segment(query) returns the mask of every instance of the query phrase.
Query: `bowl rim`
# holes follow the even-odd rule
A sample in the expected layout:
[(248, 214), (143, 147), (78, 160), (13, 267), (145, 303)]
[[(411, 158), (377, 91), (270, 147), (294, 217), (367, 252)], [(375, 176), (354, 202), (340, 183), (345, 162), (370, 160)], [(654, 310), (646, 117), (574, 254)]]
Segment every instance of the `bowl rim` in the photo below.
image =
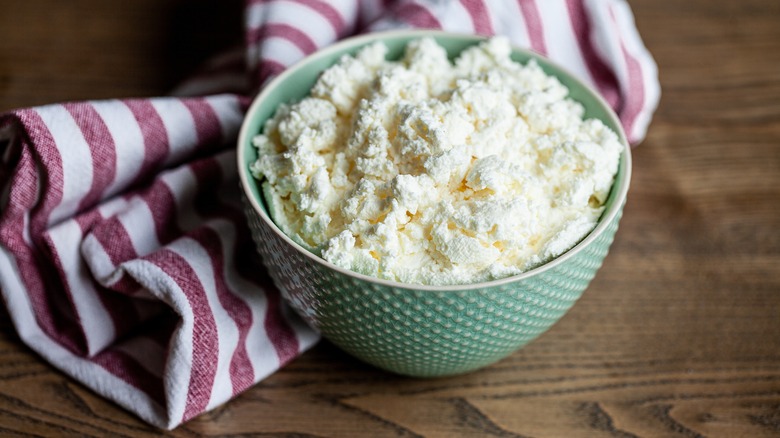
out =
[(344, 49), (357, 47), (389, 38), (400, 37), (422, 38), (428, 36), (447, 38), (448, 37), (471, 39), (476, 42), (489, 39), (491, 36), (425, 29), (404, 29), (369, 33), (346, 38), (306, 56), (266, 83), (254, 98), (244, 116), (237, 140), (237, 160), (240, 183), (244, 196), (253, 210), (270, 228), (276, 235), (305, 257), (325, 268), (354, 279), (391, 288), (446, 293), (491, 288), (521, 281), (555, 268), (576, 255), (602, 235), (623, 209), (631, 179), (632, 167), (631, 149), (622, 125), (614, 111), (600, 94), (581, 80), (568, 69), (536, 52), (513, 45), (511, 47), (513, 52), (519, 52), (532, 58), (541, 59), (567, 75), (577, 86), (586, 90), (605, 111), (608, 118), (618, 128), (616, 133), (623, 148), (618, 171), (623, 178), (614, 182), (611, 190), (618, 189), (613, 202), (608, 209), (603, 212), (595, 228), (574, 246), (551, 260), (519, 274), (492, 280), (475, 283), (444, 285), (434, 285), (407, 283), (370, 276), (339, 267), (301, 246), (279, 229), (250, 190), (248, 184), (254, 182), (243, 152), (243, 146), (251, 143), (251, 138), (258, 133), (248, 133), (250, 123), (265, 97), (276, 87), (296, 71), (321, 58)]

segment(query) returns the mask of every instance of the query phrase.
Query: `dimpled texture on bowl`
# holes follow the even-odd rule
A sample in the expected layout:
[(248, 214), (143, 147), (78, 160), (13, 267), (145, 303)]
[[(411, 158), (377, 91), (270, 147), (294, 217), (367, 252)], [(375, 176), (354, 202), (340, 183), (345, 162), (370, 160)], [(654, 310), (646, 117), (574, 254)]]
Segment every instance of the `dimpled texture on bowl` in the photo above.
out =
[(396, 373), (421, 377), (443, 376), (468, 372), (496, 362), (522, 347), (548, 329), (564, 315), (582, 294), (600, 267), (614, 238), (622, 212), (631, 172), (630, 152), (618, 120), (603, 100), (561, 68), (531, 52), (515, 49), (512, 58), (520, 63), (534, 57), (547, 73), (555, 75), (570, 89), (570, 97), (584, 104), (586, 117), (597, 117), (618, 133), (625, 147), (615, 184), (608, 198), (602, 220), (588, 237), (552, 262), (518, 276), (471, 286), (436, 287), (411, 285), (378, 280), (337, 268), (295, 244), (273, 224), (262, 200), (259, 187), (248, 168), (257, 155), (250, 141), (280, 103), (302, 98), (312, 86), (319, 72), (336, 62), (343, 53), (354, 53), (362, 46), (381, 38), (390, 48), (388, 59), (398, 58), (408, 40), (432, 35), (454, 57), (464, 48), (482, 41), (481, 37), (429, 31), (408, 31), (368, 35), (335, 45), (284, 73), (257, 98), (250, 109), (239, 136), (239, 171), (244, 191), (245, 211), (256, 246), (270, 275), (285, 299), (308, 323), (334, 344), (363, 361)]
[(282, 239), (247, 206), (250, 227), (259, 251), (273, 279), (285, 298), (308, 323), (319, 330), (329, 340), (352, 355), (378, 367), (401, 374), (422, 377), (441, 376), (468, 372), (495, 362), (522, 347), (552, 326), (579, 298), (601, 265), (616, 232), (620, 215), (616, 216), (600, 236), (564, 263), (527, 278), (490, 287), (450, 291), (417, 290), (412, 285), (393, 287), (348, 276), (314, 263)]

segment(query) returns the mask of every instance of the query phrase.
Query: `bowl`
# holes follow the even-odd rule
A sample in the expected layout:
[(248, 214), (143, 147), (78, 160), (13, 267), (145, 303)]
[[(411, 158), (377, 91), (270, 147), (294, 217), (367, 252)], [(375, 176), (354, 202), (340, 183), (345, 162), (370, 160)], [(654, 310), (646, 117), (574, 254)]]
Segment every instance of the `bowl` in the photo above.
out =
[(617, 175), (601, 218), (594, 230), (569, 251), (536, 268), (511, 277), (471, 285), (435, 286), (408, 284), (378, 279), (340, 268), (299, 246), (277, 228), (264, 205), (261, 189), (248, 168), (256, 160), (256, 150), (251, 144), (252, 137), (261, 131), (264, 122), (273, 115), (279, 104), (304, 98), (321, 72), (337, 62), (342, 55), (356, 53), (361, 47), (380, 40), (388, 46), (388, 59), (398, 59), (409, 40), (432, 36), (453, 58), (466, 48), (483, 41), (484, 37), (433, 31), (409, 30), (369, 34), (344, 40), (307, 57), (268, 83), (249, 108), (239, 134), (237, 149), (239, 174), (245, 202), (245, 211), (257, 249), (270, 275), (283, 297), (304, 320), (334, 344), (359, 359), (391, 372), (418, 377), (444, 376), (469, 372), (493, 363), (513, 353), (543, 333), (559, 320), (579, 298), (601, 266), (617, 230), (630, 181), (631, 158), (625, 135), (616, 116), (602, 98), (564, 69), (535, 53), (517, 48), (513, 49), (512, 59), (524, 63), (533, 57), (548, 74), (555, 76), (570, 89), (570, 96), (585, 107), (585, 117), (599, 119), (616, 132), (624, 146)]

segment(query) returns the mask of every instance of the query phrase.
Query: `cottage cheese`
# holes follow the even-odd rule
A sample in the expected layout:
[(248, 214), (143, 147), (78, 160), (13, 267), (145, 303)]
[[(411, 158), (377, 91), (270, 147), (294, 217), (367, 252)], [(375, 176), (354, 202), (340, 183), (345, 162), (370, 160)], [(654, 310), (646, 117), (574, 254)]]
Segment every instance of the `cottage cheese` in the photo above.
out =
[(371, 276), (402, 282), (435, 285), (474, 283), (518, 274), (566, 252), (593, 229), (599, 218), (617, 171), (622, 146), (615, 133), (598, 120), (583, 120), (583, 106), (567, 97), (568, 91), (556, 78), (546, 75), (533, 60), (524, 66), (511, 60), (509, 41), (498, 36), (463, 52), (452, 64), (445, 51), (430, 38), (411, 41), (399, 62), (385, 61), (386, 48), (381, 42), (365, 47), (355, 57), (346, 56), (322, 74), (307, 97), (297, 103), (281, 106), (254, 141), (259, 157), (251, 169), (261, 181), (264, 197), (275, 224), (296, 242), (338, 266)]

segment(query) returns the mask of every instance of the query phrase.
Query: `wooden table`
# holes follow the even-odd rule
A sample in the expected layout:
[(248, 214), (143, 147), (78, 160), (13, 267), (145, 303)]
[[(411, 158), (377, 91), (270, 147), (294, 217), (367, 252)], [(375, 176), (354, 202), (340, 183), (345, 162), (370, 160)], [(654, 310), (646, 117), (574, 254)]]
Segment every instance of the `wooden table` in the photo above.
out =
[[(634, 152), (634, 177), (624, 218), (609, 257), (581, 301), (553, 328), (529, 346), (493, 366), (468, 375), (435, 380), (417, 380), (394, 376), (363, 365), (324, 342), (231, 402), (174, 430), (172, 436), (255, 434), (265, 436), (584, 436), (692, 436), (755, 437), (780, 435), (780, 3), (774, 0), (631, 0), (643, 39), (659, 63), (663, 96), (646, 140)], [(240, 2), (134, 0), (130, 2), (29, 0), (7, 4), (0, 16), (0, 110), (65, 100), (161, 95), (200, 60), (240, 36)], [(23, 346), (4, 317), (0, 320), (0, 435), (156, 435), (161, 433), (56, 371)]]

